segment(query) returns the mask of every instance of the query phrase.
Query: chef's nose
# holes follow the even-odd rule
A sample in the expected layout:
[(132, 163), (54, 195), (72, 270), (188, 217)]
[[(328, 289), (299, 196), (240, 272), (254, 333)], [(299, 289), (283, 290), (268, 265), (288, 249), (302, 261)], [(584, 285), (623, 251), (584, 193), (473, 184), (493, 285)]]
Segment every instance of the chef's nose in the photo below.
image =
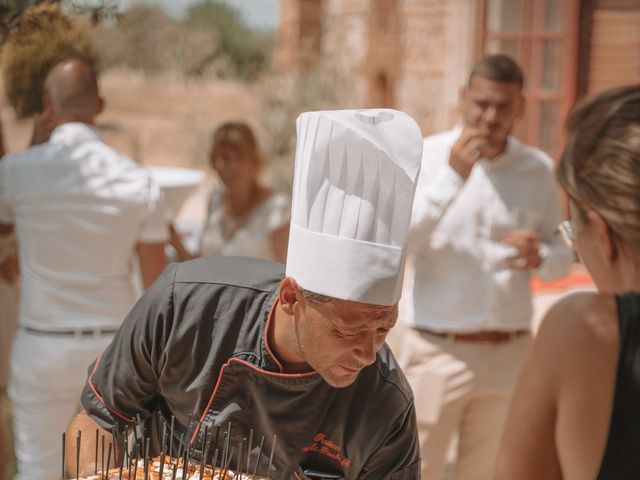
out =
[(375, 338), (375, 333), (371, 335), (364, 335), (359, 338), (357, 343), (354, 349), (354, 354), (358, 360), (359, 363), (365, 365), (370, 365), (374, 363), (379, 346), (377, 346)]

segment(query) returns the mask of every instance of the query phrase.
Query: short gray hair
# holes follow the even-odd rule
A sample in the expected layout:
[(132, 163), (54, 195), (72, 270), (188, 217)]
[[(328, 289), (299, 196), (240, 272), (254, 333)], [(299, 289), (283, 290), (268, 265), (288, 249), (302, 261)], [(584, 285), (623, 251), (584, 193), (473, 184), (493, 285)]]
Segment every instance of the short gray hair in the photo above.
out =
[(305, 299), (310, 303), (318, 305), (326, 305), (324, 304), (334, 303), (336, 299), (333, 297), (317, 293), (304, 289), (302, 289)]

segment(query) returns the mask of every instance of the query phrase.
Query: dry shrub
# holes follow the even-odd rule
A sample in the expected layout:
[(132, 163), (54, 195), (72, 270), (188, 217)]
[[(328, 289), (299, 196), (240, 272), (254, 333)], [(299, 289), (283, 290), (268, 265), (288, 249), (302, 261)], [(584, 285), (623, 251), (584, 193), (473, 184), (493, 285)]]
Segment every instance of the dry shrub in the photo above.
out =
[(92, 30), (93, 42), (100, 54), (101, 64), (105, 69), (116, 67), (131, 68), (149, 73), (174, 72), (187, 73), (198, 66), (203, 58), (213, 57), (217, 52), (218, 43), (215, 31), (198, 29), (187, 29), (157, 8), (139, 5), (131, 8), (120, 15), (116, 23), (99, 25)]
[(155, 6), (137, 5), (119, 14), (116, 22), (105, 22), (92, 30), (93, 41), (100, 55), (101, 63), (105, 70), (115, 67), (131, 68), (149, 73), (161, 73), (170, 72), (182, 74), (186, 77), (210, 77), (234, 79), (250, 82), (254, 81), (268, 68), (272, 38), (268, 35), (251, 30), (242, 23), (239, 14), (227, 5), (210, 1), (197, 4), (189, 8), (185, 20), (176, 20)]
[(30, 116), (43, 112), (42, 99), (44, 79), (51, 68), (59, 62), (69, 58), (81, 58), (96, 67), (97, 59), (86, 30), (81, 24), (64, 14), (58, 4), (43, 4), (26, 9), (7, 36), (2, 52), (2, 73), (7, 99), (20, 116)]

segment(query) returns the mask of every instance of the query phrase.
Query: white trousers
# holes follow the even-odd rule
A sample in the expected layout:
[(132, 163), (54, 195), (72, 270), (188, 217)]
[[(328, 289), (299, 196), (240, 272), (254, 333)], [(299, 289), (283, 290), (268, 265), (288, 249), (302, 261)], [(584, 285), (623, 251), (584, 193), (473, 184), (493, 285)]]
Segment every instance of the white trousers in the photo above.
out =
[(53, 480), (61, 477), (62, 459), (61, 437), (69, 422), (78, 411), (80, 404), (80, 395), (86, 380), (89, 365), (109, 344), (113, 336), (79, 337), (35, 334), (19, 330), (13, 343), (10, 366), (9, 395), (12, 401), (14, 440), (18, 471), (13, 480)]
[(457, 460), (454, 469), (454, 480), (487, 480), (491, 478), (501, 434), (511, 394), (526, 353), (531, 343), (531, 335), (525, 335), (500, 343), (464, 342), (407, 329), (398, 353), (399, 361), (412, 387), (414, 393), (422, 462), (422, 480), (441, 480), (446, 466), (448, 448), (454, 435), (458, 434)]

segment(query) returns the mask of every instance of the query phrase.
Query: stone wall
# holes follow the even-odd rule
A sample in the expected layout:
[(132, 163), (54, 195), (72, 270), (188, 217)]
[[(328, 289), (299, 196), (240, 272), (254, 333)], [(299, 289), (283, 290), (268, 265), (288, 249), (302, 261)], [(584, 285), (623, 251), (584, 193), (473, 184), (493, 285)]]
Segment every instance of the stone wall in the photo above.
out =
[[(425, 135), (450, 127), (457, 121), (456, 107), (459, 87), (464, 83), (467, 70), (472, 62), (477, 34), (477, 0), (281, 0), (281, 19), (275, 58), (282, 69), (293, 69), (314, 67), (335, 69), (348, 79), (348, 107), (389, 106), (405, 111), (417, 119)], [(302, 51), (305, 24), (319, 33), (319, 41), (314, 44), (315, 52)], [(314, 1), (316, 10), (308, 8), (307, 1)], [(313, 61), (304, 61), (305, 55), (310, 55)], [(304, 15), (313, 15), (314, 19), (305, 19)]]

